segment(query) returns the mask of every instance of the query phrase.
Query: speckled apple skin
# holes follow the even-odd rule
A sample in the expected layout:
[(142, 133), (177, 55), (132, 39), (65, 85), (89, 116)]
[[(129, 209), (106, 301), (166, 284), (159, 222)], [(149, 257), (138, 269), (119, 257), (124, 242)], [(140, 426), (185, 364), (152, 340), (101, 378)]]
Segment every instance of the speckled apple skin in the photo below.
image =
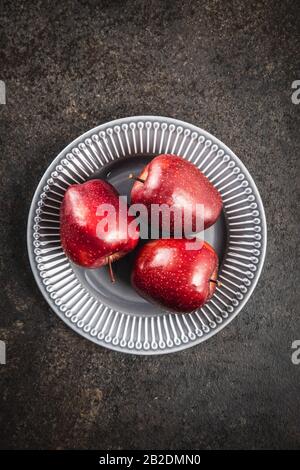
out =
[[(214, 224), (220, 215), (223, 207), (221, 195), (208, 179), (196, 166), (180, 157), (169, 154), (163, 154), (154, 158), (143, 170), (139, 177), (145, 181), (144, 183), (137, 181), (134, 184), (131, 193), (131, 204), (142, 203), (146, 205), (149, 216), (151, 212), (151, 204), (166, 204), (170, 206), (176, 206), (182, 209), (185, 208), (191, 214), (192, 222), (192, 231), (196, 231), (196, 204), (202, 204), (204, 207), (204, 217), (203, 224), (205, 229)], [(170, 223), (172, 236), (174, 228), (174, 215), (171, 214)]]
[(176, 312), (188, 313), (202, 306), (211, 298), (215, 291), (216, 284), (210, 281), (210, 279), (217, 279), (218, 271), (218, 257), (214, 249), (208, 243), (203, 242), (202, 248), (195, 250), (187, 250), (186, 245), (187, 239), (161, 239), (149, 242), (141, 248), (136, 257), (131, 279), (133, 286), (141, 296), (152, 302), (161, 306), (168, 310)]
[[(90, 268), (98, 268), (108, 263), (108, 257), (111, 256), (112, 261), (119, 259), (135, 248), (138, 242), (138, 231), (135, 237), (130, 236), (127, 230), (122, 232), (122, 240), (113, 237), (111, 233), (102, 233), (100, 239), (97, 235), (97, 224), (102, 218), (96, 214), (100, 204), (111, 204), (118, 212), (119, 204), (119, 194), (112, 185), (105, 181), (99, 179), (95, 179), (76, 185), (71, 185), (66, 192), (63, 199), (60, 211), (60, 233), (62, 246), (67, 256), (75, 263), (83, 267)], [(127, 214), (127, 219), (128, 225), (134, 218)]]

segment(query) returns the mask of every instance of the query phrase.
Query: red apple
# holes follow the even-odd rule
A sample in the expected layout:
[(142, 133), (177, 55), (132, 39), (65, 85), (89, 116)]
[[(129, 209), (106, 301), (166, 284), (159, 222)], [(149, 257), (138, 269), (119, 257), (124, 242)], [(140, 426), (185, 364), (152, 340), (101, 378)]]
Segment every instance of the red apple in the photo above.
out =
[[(166, 204), (170, 207), (175, 207), (183, 211), (190, 215), (192, 222), (192, 230), (195, 234), (196, 226), (196, 204), (203, 205), (204, 209), (202, 220), (202, 228), (206, 229), (215, 223), (219, 216), (222, 210), (222, 200), (220, 194), (203, 173), (193, 164), (175, 155), (163, 154), (154, 158), (144, 169), (137, 179), (133, 186), (131, 193), (131, 204), (141, 203), (146, 206), (149, 214), (151, 213), (151, 204)], [(174, 214), (171, 213), (170, 220), (170, 235), (173, 236), (174, 224)], [(189, 234), (183, 232), (184, 236)]]
[[(108, 263), (111, 268), (111, 262), (120, 258), (135, 248), (138, 242), (138, 229), (129, 232), (129, 225), (134, 218), (128, 215), (127, 205), (125, 205), (125, 224), (121, 223), (119, 211), (120, 205), (119, 194), (111, 184), (99, 179), (95, 179), (76, 185), (71, 185), (66, 192), (63, 199), (60, 212), (60, 230), (62, 246), (66, 254), (74, 263), (87, 268), (98, 268)], [(105, 230), (110, 228), (103, 223), (103, 227), (99, 225), (99, 222), (104, 222), (104, 218), (109, 213), (101, 210), (109, 204), (115, 211), (117, 216), (116, 223), (114, 230)]]
[(148, 242), (140, 250), (135, 261), (131, 280), (133, 286), (142, 297), (169, 310), (179, 312), (190, 312), (204, 305), (213, 295), (217, 284), (218, 266), (218, 256), (212, 247), (206, 242), (201, 243), (202, 247), (197, 249), (191, 249), (191, 240), (181, 239), (161, 239)]

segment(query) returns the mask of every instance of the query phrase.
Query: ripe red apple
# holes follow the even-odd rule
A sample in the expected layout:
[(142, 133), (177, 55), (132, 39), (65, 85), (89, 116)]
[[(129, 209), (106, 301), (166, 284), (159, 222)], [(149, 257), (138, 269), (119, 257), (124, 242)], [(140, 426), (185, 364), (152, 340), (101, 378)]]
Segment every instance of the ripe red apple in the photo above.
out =
[[(109, 263), (111, 269), (111, 262), (118, 259), (135, 248), (138, 242), (138, 238), (139, 234), (137, 229), (129, 232), (129, 224), (134, 218), (128, 214), (127, 205), (125, 205), (125, 213), (123, 213), (127, 223), (123, 224), (120, 218), (123, 215), (119, 213), (120, 204), (119, 195), (112, 185), (105, 181), (97, 179), (86, 182), (82, 184), (72, 185), (67, 189), (62, 202), (60, 213), (60, 230), (62, 246), (66, 254), (74, 263), (87, 268), (97, 268)], [(114, 230), (108, 230), (109, 227), (104, 223), (108, 213), (107, 211), (101, 210), (109, 204), (116, 212), (117, 217)], [(98, 224), (102, 221), (103, 227)]]
[[(192, 222), (192, 230), (195, 234), (196, 226), (196, 204), (204, 205), (203, 222), (202, 230), (214, 224), (220, 215), (222, 208), (222, 200), (220, 194), (203, 173), (193, 164), (175, 155), (163, 154), (156, 157), (147, 165), (139, 176), (133, 186), (131, 193), (131, 204), (141, 203), (146, 206), (149, 214), (151, 210), (151, 204), (166, 204), (170, 207), (175, 207), (183, 211), (190, 215)], [(170, 235), (173, 236), (174, 224), (174, 213), (170, 214)], [(183, 232), (184, 236), (189, 234)]]
[(208, 243), (203, 242), (201, 249), (191, 249), (190, 240), (182, 239), (162, 239), (149, 242), (142, 247), (137, 256), (134, 266), (131, 280), (133, 286), (141, 296), (170, 310), (178, 312), (190, 312), (204, 305), (213, 295), (217, 284), (218, 266), (218, 257), (215, 251)]

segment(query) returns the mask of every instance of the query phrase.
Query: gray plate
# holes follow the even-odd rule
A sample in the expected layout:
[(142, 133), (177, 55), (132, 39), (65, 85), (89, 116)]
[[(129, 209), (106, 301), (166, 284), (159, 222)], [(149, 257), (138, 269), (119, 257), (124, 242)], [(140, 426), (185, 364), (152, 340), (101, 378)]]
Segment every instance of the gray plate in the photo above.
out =
[[(34, 195), (29, 215), (27, 236), (29, 257), (34, 275), (42, 293), (55, 312), (75, 331), (100, 345), (123, 352), (139, 354), (157, 354), (173, 352), (198, 344), (219, 331), (234, 318), (247, 302), (257, 283), (264, 261), (266, 246), (266, 223), (262, 201), (252, 178), (237, 156), (220, 141), (205, 131), (187, 123), (169, 118), (154, 116), (138, 116), (118, 120), (98, 126), (79, 137), (64, 149), (51, 164), (42, 178)], [(59, 209), (63, 195), (69, 184), (80, 183), (90, 178), (101, 177), (112, 183), (121, 194), (129, 195), (132, 182), (127, 178), (130, 172), (138, 173), (154, 156), (161, 153), (174, 153), (194, 163), (218, 189), (223, 199), (224, 211), (218, 222), (203, 233), (204, 239), (214, 246), (220, 258), (221, 266), (219, 277), (222, 283), (211, 300), (202, 308), (188, 315), (166, 313), (143, 299), (130, 286), (130, 272), (135, 253), (130, 254), (113, 265), (118, 282), (113, 285), (110, 281), (106, 267), (94, 270), (83, 269), (71, 263), (65, 256), (60, 244), (59, 229)]]

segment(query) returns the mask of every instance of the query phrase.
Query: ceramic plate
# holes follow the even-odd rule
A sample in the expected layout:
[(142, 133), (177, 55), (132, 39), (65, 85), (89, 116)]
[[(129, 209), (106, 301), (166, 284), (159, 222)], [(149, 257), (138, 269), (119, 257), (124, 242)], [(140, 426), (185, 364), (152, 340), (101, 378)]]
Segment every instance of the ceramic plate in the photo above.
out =
[[(127, 353), (144, 354), (158, 354), (174, 352), (190, 347), (204, 341), (222, 329), (242, 310), (253, 292), (261, 272), (266, 251), (266, 223), (262, 201), (252, 177), (237, 156), (221, 142), (209, 133), (193, 125), (170, 118), (155, 116), (139, 116), (121, 119), (100, 125), (79, 137), (66, 147), (54, 160), (46, 171), (37, 188), (30, 209), (27, 234), (29, 257), (34, 276), (42, 293), (52, 308), (65, 323), (82, 336), (102, 346)], [(221, 194), (224, 206), (222, 215), (215, 225), (204, 232), (204, 239), (214, 246), (220, 258), (219, 278), (223, 284), (216, 291), (212, 299), (202, 308), (190, 314), (169, 314), (141, 298), (130, 286), (130, 274), (135, 251), (114, 264), (114, 271), (118, 282), (111, 284), (106, 266), (95, 270), (80, 269), (69, 261), (62, 250), (59, 233), (59, 210), (64, 193), (70, 184), (81, 183), (92, 178), (104, 178), (114, 185), (121, 194), (129, 196), (132, 183), (128, 178), (129, 173), (138, 173), (154, 156), (162, 153), (176, 154), (196, 165), (209, 179)]]

